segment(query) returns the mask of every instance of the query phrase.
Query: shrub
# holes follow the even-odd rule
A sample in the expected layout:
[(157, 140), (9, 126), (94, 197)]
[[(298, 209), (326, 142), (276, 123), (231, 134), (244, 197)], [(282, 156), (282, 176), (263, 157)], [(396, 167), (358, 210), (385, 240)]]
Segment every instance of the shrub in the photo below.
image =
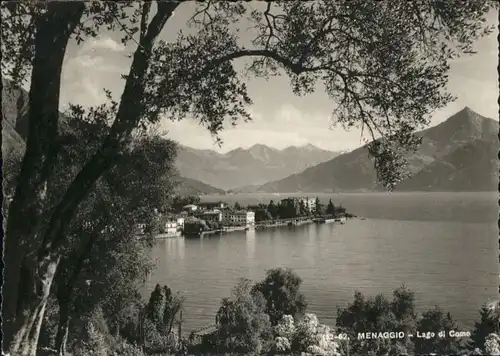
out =
[(255, 285), (252, 289), (252, 293), (261, 293), (266, 301), (266, 313), (269, 315), (272, 325), (276, 325), (281, 318), (285, 315), (290, 315), (294, 317), (298, 317), (304, 314), (307, 307), (304, 295), (300, 292), (300, 288), (302, 281), (300, 277), (290, 269), (278, 268), (267, 271), (265, 279)]

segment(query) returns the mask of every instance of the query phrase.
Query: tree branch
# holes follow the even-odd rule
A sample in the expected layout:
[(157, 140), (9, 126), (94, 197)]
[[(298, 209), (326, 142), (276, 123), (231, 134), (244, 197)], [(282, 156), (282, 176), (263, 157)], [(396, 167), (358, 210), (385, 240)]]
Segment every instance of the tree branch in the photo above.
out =
[(65, 231), (74, 212), (79, 204), (90, 191), (95, 182), (105, 170), (112, 166), (118, 153), (126, 144), (132, 131), (137, 125), (141, 117), (142, 101), (145, 86), (144, 79), (149, 66), (149, 61), (155, 40), (174, 11), (179, 6), (181, 2), (168, 2), (158, 1), (156, 13), (148, 27), (139, 47), (136, 51), (121, 99), (117, 114), (109, 133), (100, 148), (85, 165), (72, 182), (61, 200), (52, 213), (48, 226), (43, 238), (42, 247), (39, 254), (40, 258), (49, 255), (57, 250), (65, 240)]
[(256, 49), (252, 50), (242, 49), (212, 60), (199, 75), (205, 74), (223, 63), (236, 59), (246, 57), (258, 57), (260, 56), (270, 58), (280, 63), (297, 75), (307, 72), (312, 72), (326, 70), (335, 71), (334, 69), (328, 66), (324, 65), (312, 67), (304, 67), (301, 63), (295, 62), (286, 57), (281, 55), (274, 51), (267, 49)]
[[(85, 260), (89, 256), (94, 244), (98, 237), (104, 225), (103, 220), (100, 220), (98, 224), (93, 228), (88, 240), (83, 249), (79, 254), (75, 262), (71, 264), (72, 266), (69, 276), (68, 280), (63, 284), (61, 291), (57, 294), (63, 298), (69, 298), (71, 294), (74, 287), (76, 281), (79, 276), (84, 264)], [(63, 266), (60, 267), (62, 270)]]
[(140, 42), (144, 41), (144, 37), (146, 36), (147, 24), (151, 3), (149, 2), (144, 2), (141, 16), (140, 33)]
[(169, 18), (173, 15), (174, 11), (180, 4), (180, 2), (175, 2), (157, 1), (157, 5), (158, 9), (147, 29), (147, 31), (141, 43), (147, 44), (152, 46), (155, 38), (157, 37)]

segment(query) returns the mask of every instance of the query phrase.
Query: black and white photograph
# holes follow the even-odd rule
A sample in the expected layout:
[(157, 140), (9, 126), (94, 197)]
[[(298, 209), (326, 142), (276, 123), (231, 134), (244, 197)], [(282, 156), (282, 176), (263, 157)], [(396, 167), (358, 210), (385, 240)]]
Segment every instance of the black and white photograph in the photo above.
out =
[(1, 2), (2, 167), (3, 215), (2, 354), (12, 356), (102, 356), (295, 355), (299, 356), (500, 355), (499, 124), (499, 1), (483, 0), (141, 1), (18, 0)]

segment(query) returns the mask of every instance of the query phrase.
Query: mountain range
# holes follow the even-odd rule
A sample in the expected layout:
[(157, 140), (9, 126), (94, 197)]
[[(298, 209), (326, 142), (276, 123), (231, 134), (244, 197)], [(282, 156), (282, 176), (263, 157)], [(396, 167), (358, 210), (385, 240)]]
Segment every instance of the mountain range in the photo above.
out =
[[(10, 90), (11, 88), (8, 81), (2, 79), (2, 155), (5, 156), (10, 150), (14, 149), (20, 152), (24, 152), (28, 131), (28, 122), (27, 118), (28, 106), (28, 93), (23, 90)], [(198, 195), (205, 194), (225, 194), (225, 191), (211, 186), (198, 180), (181, 176), (176, 177), (178, 184), (176, 188), (178, 194), (185, 195), (194, 194)], [(64, 114), (61, 114), (62, 119), (64, 122)]]
[[(497, 121), (482, 116), (466, 107), (440, 124), (417, 133), (423, 139), (418, 151), (407, 156), (411, 178), (401, 183), (396, 189), (400, 191), (497, 191), (498, 171), (497, 155), (500, 147), (498, 141), (499, 125)], [(373, 159), (369, 156), (366, 145), (347, 153), (280, 180), (272, 181), (255, 188), (253, 192), (271, 192), (275, 193), (296, 192), (336, 192), (371, 191), (380, 189), (374, 168)]]
[(247, 149), (238, 148), (222, 154), (212, 150), (201, 150), (179, 145), (176, 164), (181, 176), (199, 180), (212, 186), (227, 190), (249, 186), (259, 186), (267, 182), (280, 179), (302, 171), (307, 168), (329, 160), (339, 155), (339, 152), (326, 151), (309, 144), (301, 147), (293, 146), (280, 150), (259, 143)]
[[(290, 147), (280, 150), (261, 144), (257, 144), (247, 149), (238, 148), (225, 153), (219, 153), (213, 150), (194, 149), (179, 144), (176, 165), (179, 172), (177, 190), (182, 194), (223, 194), (227, 191), (238, 193), (346, 192), (381, 190), (372, 160), (365, 145), (347, 153), (326, 151), (312, 145)], [(423, 138), (418, 151), (407, 156), (411, 177), (397, 186), (395, 191), (496, 191), (498, 182), (498, 152), (500, 148), (498, 137), (499, 125), (497, 121), (485, 117), (466, 107), (440, 124), (416, 133)], [(2, 153), (13, 147), (23, 151), (28, 130), (26, 117), (28, 96), (24, 90), (8, 91), (2, 79)]]

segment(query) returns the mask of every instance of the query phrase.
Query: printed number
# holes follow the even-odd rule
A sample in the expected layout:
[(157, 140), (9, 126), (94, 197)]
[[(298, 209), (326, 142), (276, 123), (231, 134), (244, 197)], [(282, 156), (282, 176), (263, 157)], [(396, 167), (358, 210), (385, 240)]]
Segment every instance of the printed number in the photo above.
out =
[(337, 339), (342, 340), (347, 340), (348, 338), (347, 334), (345, 333), (341, 333), (337, 335)]

